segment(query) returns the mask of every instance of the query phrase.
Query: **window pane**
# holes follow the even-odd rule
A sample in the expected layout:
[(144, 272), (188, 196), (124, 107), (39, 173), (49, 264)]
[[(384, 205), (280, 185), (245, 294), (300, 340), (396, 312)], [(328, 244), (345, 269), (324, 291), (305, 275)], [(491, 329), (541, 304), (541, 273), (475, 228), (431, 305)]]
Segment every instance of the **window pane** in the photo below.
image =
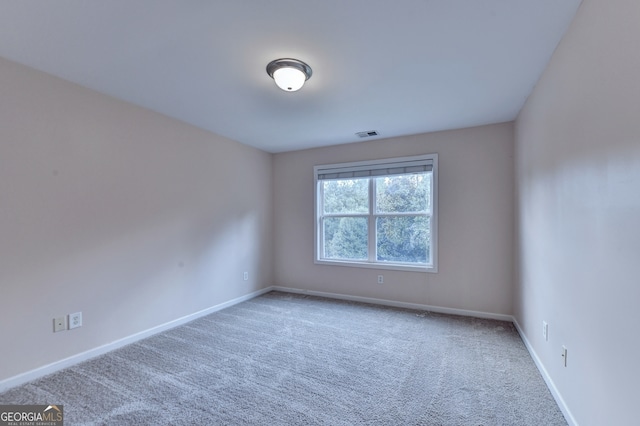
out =
[(377, 261), (386, 262), (395, 262), (418, 263), (424, 264), (431, 262), (430, 255), (430, 218), (423, 216), (390, 216), (376, 218), (376, 229)]
[(369, 195), (368, 184), (369, 178), (364, 179), (351, 179), (324, 181), (322, 182), (324, 194), (323, 207), (324, 205), (324, 213), (334, 214), (347, 213), (369, 213)]
[(368, 231), (367, 218), (363, 217), (332, 217), (323, 219), (324, 247), (324, 258), (329, 259), (367, 260), (368, 256)]
[(431, 175), (430, 171), (425, 173), (382, 177), (375, 179), (376, 189), (376, 213), (421, 212), (426, 212), (430, 209)]

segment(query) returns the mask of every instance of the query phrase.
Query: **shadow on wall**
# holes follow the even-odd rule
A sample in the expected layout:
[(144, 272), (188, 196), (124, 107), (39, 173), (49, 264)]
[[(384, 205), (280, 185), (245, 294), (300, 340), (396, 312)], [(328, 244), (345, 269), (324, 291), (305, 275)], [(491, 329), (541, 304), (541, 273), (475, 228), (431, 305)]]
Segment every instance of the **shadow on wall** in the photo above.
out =
[[(102, 345), (250, 292), (257, 288), (256, 276), (260, 262), (258, 256), (262, 238), (258, 212), (237, 213), (227, 212), (224, 217), (211, 211), (211, 220), (190, 218), (182, 208), (173, 208), (141, 221), (121, 224), (120, 232), (116, 233), (102, 222), (95, 225), (106, 231), (100, 235), (82, 236), (59, 242), (59, 252), (53, 249), (61, 235), (48, 240), (31, 237), (33, 245), (40, 245), (30, 253), (26, 250), (9, 265), (3, 260), (1, 282), (15, 284), (6, 286), (2, 304), (2, 317), (16, 319), (15, 326), (1, 328), (0, 339), (12, 342), (17, 355), (37, 352), (44, 341), (52, 352), (67, 352), (55, 347), (64, 343), (49, 327), (52, 317), (80, 310), (84, 311), (85, 323), (66, 350), (74, 346), (80, 351)], [(0, 370), (0, 379), (19, 373), (9, 361)], [(39, 356), (34, 366), (61, 358), (54, 355), (50, 361), (46, 356)], [(251, 280), (243, 281), (243, 271), (250, 272)]]

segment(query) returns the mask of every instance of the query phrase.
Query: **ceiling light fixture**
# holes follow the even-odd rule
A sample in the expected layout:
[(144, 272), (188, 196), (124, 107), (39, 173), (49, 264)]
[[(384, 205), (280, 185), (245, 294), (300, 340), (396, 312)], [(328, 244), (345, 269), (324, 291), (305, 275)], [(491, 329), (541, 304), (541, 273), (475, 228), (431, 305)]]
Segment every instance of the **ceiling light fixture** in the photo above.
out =
[(300, 60), (288, 58), (284, 58), (271, 61), (266, 68), (267, 73), (273, 78), (278, 87), (285, 91), (291, 92), (299, 90), (312, 75), (312, 70), (310, 66)]

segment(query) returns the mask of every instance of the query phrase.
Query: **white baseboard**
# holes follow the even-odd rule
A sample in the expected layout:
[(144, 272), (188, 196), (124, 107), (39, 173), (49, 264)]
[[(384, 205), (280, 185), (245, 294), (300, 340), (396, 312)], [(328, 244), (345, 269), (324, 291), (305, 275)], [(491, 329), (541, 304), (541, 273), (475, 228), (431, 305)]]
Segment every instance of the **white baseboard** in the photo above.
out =
[(492, 319), (513, 322), (513, 317), (509, 315), (459, 309), (411, 303), (394, 301), (390, 300), (348, 295), (344, 294), (332, 293), (276, 286), (272, 286), (271, 290), (300, 294), (304, 294), (335, 299), (353, 301), (388, 306), (411, 309), (428, 311), (432, 312), (456, 315), (480, 318)]
[(104, 345), (69, 357), (1, 381), (0, 382), (0, 392), (1, 392), (53, 373), (63, 369), (130, 344), (159, 333), (184, 324), (212, 313), (251, 299), (266, 293), (273, 289), (268, 287), (211, 307), (180, 318)]
[(528, 340), (525, 334), (514, 316), (512, 320), (519, 334), (539, 371), (563, 414), (566, 420), (570, 426), (579, 426), (569, 409), (554, 383), (545, 368), (537, 354)]

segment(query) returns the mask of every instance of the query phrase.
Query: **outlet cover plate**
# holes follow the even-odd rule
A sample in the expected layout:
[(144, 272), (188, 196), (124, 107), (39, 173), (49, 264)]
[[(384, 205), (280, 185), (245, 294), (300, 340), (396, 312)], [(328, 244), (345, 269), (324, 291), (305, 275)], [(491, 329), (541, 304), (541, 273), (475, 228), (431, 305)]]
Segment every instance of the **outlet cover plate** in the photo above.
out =
[(77, 328), (82, 326), (82, 312), (76, 312), (78, 313), (69, 314), (69, 329), (72, 329)]

